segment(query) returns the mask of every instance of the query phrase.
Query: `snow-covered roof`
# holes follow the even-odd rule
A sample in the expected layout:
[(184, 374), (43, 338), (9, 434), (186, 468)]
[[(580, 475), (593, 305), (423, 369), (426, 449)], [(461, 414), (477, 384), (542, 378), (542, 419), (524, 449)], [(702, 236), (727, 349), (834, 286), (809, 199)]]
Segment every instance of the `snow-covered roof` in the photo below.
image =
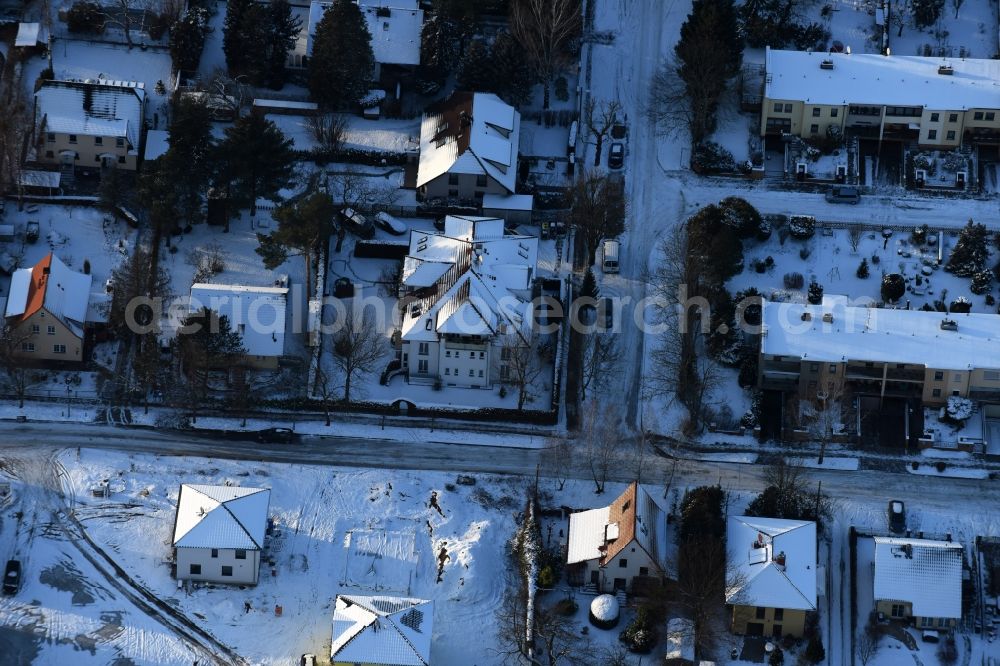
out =
[(605, 543), (605, 529), (608, 524), (609, 506), (570, 514), (567, 555), (567, 565), (597, 559), (602, 555), (601, 548)]
[[(375, 62), (383, 64), (420, 65), (420, 45), (424, 15), (418, 4), (418, 0), (357, 0), (360, 9), (366, 20), (371, 39), (371, 45)], [(310, 4), (306, 50), (306, 55), (312, 56), (313, 41), (317, 27), (327, 9), (332, 6), (332, 2), (313, 0)]]
[(520, 113), (491, 93), (456, 92), (448, 98), (429, 107), (421, 122), (420, 152), (416, 186), (420, 187), (446, 173), (472, 174), (476, 175), (485, 174), (499, 183), (511, 194), (515, 191), (520, 124)]
[(537, 261), (537, 237), (505, 234), (503, 219), (469, 216), (447, 216), (443, 232), (411, 230), (409, 252), (404, 262), (402, 281), (404, 288), (425, 294), (421, 300), (410, 304), (403, 316), (402, 331), (404, 340), (436, 340), (439, 334), (494, 335), (508, 325), (519, 331), (529, 322), (528, 313), (530, 302), (521, 296), (530, 288)]
[(727, 552), (728, 580), (726, 598), (727, 603), (739, 605), (789, 609), (815, 610), (817, 595), (817, 564), (816, 527), (815, 522), (743, 516), (729, 516), (727, 531)]
[[(941, 370), (1000, 369), (1000, 317), (994, 314), (974, 313), (948, 313), (849, 306), (843, 297), (826, 297), (821, 305), (763, 302), (762, 354), (789, 356), (821, 362), (861, 361), (918, 364)], [(957, 330), (944, 330), (941, 323), (946, 320), (956, 323)]]
[(170, 142), (166, 140), (171, 134), (166, 130), (146, 130), (146, 147), (143, 151), (142, 158), (148, 162), (164, 155), (170, 147)]
[(284, 345), (286, 325), (286, 308), (288, 289), (283, 287), (266, 287), (197, 283), (192, 286), (188, 312), (194, 312), (206, 307), (227, 318), (231, 329), (242, 336), (244, 347), (248, 356), (281, 356), (284, 352)]
[(382, 596), (337, 595), (333, 617), (331, 660), (335, 663), (362, 663), (381, 666), (425, 666), (430, 663), (430, 658), (433, 624), (433, 602), (419, 599)]
[(58, 257), (50, 253), (33, 267), (18, 269), (12, 276), (4, 317), (18, 317), (20, 321), (24, 321), (43, 308), (57, 318), (80, 338), (83, 334), (83, 325), (86, 321), (93, 276), (70, 270)]
[(33, 47), (40, 43), (45, 44), (48, 40), (48, 30), (38, 22), (20, 23), (15, 41), (15, 47)]
[(488, 193), (483, 196), (482, 207), (485, 210), (508, 210), (531, 211), (533, 207), (533, 195), (515, 194), (492, 194)]
[(126, 138), (129, 144), (129, 152), (134, 154), (138, 150), (142, 128), (145, 95), (144, 84), (140, 82), (110, 81), (102, 79), (94, 81), (45, 81), (35, 94), (39, 121), (44, 117), (45, 131), (93, 136)]
[(232, 486), (217, 486), (182, 484), (180, 490), (173, 539), (174, 547), (197, 548), (222, 548), (259, 550), (263, 547), (269, 503), (270, 490), (266, 489)]
[(314, 112), (318, 110), (318, 104), (313, 102), (307, 102), (288, 100), (282, 100), (255, 98), (252, 104), (254, 108), (271, 109), (278, 109)]
[(610, 506), (571, 514), (570, 519), (567, 554), (567, 563), (571, 564), (599, 558), (601, 566), (611, 561), (631, 543), (636, 542), (662, 570), (666, 568), (666, 515), (648, 492), (633, 482)]
[[(965, 58), (961, 59), (855, 53), (836, 53), (778, 50), (768, 48), (765, 58), (766, 77), (765, 98), (777, 100), (799, 100), (812, 104), (839, 105), (882, 105), (924, 107), (943, 110), (966, 110), (976, 108), (1000, 108), (1000, 61), (994, 60)], [(952, 74), (940, 74), (939, 67), (950, 66)], [(823, 61), (832, 62), (832, 69), (820, 69)]]
[(876, 601), (895, 601), (910, 602), (912, 606), (912, 615), (922, 617), (960, 618), (962, 613), (962, 570), (964, 549), (960, 543), (908, 538), (875, 537), (874, 580), (874, 597)]
[(56, 171), (32, 170), (23, 170), (18, 173), (18, 184), (27, 187), (41, 187), (53, 189), (59, 188), (60, 184), (61, 176), (60, 172)]

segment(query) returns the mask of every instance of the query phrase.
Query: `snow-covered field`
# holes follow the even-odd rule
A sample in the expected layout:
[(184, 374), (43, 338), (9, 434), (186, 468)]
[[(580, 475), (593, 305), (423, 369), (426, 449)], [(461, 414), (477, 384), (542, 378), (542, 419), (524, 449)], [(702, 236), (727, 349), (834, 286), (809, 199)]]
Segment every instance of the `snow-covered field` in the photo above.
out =
[[(414, 151), (419, 148), (420, 119), (387, 119), (371, 120), (352, 114), (344, 114), (347, 124), (343, 139), (343, 148), (350, 149), (396, 153)], [(269, 114), (266, 117), (277, 125), (287, 138), (293, 139), (295, 148), (299, 150), (309, 150), (317, 147), (308, 117), (291, 115)]]
[[(505, 544), (514, 529), (514, 514), (523, 506), (527, 480), (478, 477), (476, 487), (456, 486), (454, 475), (251, 463), (99, 453), (83, 450), (78, 461), (75, 452), (60, 457), (67, 471), (64, 483), (76, 505), (76, 513), (95, 542), (138, 582), (202, 625), (252, 664), (293, 664), (305, 651), (328, 656), (331, 637), (331, 604), (338, 591), (365, 593), (381, 591), (431, 599), (435, 602), (433, 658), (436, 664), (495, 664), (492, 617), (504, 588)], [(276, 534), (264, 545), (276, 566), (264, 568), (259, 585), (248, 588), (205, 586), (188, 593), (178, 589), (169, 571), (170, 542), (179, 485), (183, 483), (229, 484), (271, 488), (269, 515), (276, 520)], [(171, 652), (116, 645), (138, 664), (189, 664)], [(106, 610), (100, 598), (78, 607), (81, 627)], [(25, 595), (54, 595), (32, 570)], [(91, 497), (90, 488), (109, 478), (114, 492), (109, 499)], [(72, 634), (75, 628), (68, 618), (62, 632)], [(102, 644), (99, 654), (108, 655), (111, 648)], [(281, 617), (275, 617), (274, 606), (282, 606)]]

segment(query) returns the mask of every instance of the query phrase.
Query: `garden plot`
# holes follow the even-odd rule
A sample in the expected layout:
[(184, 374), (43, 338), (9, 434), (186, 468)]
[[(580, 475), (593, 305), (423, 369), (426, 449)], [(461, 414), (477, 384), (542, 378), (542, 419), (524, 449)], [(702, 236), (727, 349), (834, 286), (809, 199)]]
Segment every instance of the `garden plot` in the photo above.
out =
[[(340, 592), (376, 591), (375, 577), (366, 573), (374, 562), (379, 585), (388, 581), (418, 598), (434, 600), (434, 664), (497, 664), (493, 617), (505, 588), (503, 571), (507, 566), (504, 546), (515, 528), (511, 508), (523, 504), (527, 481), (479, 476), (475, 488), (451, 485), (455, 476), (436, 473), (270, 464), (115, 454), (83, 450), (78, 461), (74, 452), (60, 459), (67, 469), (66, 484), (88, 533), (127, 573), (256, 665), (293, 665), (301, 653), (330, 654), (332, 600)], [(264, 568), (257, 587), (197, 586), (189, 592), (179, 590), (170, 573), (171, 539), (179, 484), (231, 484), (271, 488), (269, 513), (276, 526), (264, 547), (276, 564)], [(140, 663), (191, 664), (179, 659), (138, 654), (147, 648), (140, 641), (122, 653)], [(94, 498), (88, 489), (107, 478), (121, 490), (107, 499)], [(75, 608), (81, 625), (96, 618), (96, 608)]]
[[(906, 15), (901, 36), (898, 22), (892, 18), (888, 31), (889, 45), (892, 54), (982, 58), (992, 58), (997, 52), (997, 5), (989, 0), (964, 0), (957, 15), (952, 2), (943, 3), (941, 14), (937, 24), (921, 31), (915, 28), (911, 16)], [(831, 33), (831, 39), (841, 42), (856, 52), (880, 53), (880, 42), (874, 38), (878, 33), (875, 24), (875, 2), (868, 0), (825, 0), (824, 2), (814, 3), (810, 20), (821, 20)], [(891, 5), (903, 4), (892, 0)]]
[[(986, 305), (987, 294), (976, 296), (971, 294), (969, 278), (958, 277), (937, 266), (938, 255), (936, 234), (928, 234), (928, 242), (918, 245), (907, 232), (894, 232), (887, 238), (880, 232), (842, 229), (821, 229), (817, 227), (816, 233), (811, 239), (799, 240), (789, 237), (782, 243), (783, 230), (777, 228), (767, 242), (747, 241), (744, 248), (745, 269), (727, 285), (733, 293), (754, 287), (767, 299), (788, 300), (804, 293), (803, 289), (813, 280), (822, 285), (826, 295), (844, 295), (852, 299), (870, 299), (872, 303), (881, 301), (880, 287), (883, 274), (901, 273), (906, 281), (906, 293), (900, 300), (901, 305), (917, 309), (925, 305), (931, 306), (938, 300), (948, 302), (963, 296), (970, 299), (973, 312), (995, 312), (995, 306)], [(947, 262), (950, 251), (958, 237), (956, 232), (945, 232), (942, 266)], [(800, 274), (804, 282), (803, 287), (785, 286), (797, 284), (796, 278), (786, 282), (786, 275)], [(863, 259), (868, 268), (868, 278), (858, 277), (858, 271)], [(987, 266), (993, 266), (995, 257), (987, 262)]]
[[(401, 153), (419, 149), (420, 119), (386, 119), (371, 120), (352, 114), (342, 114), (346, 121), (346, 126), (343, 138), (343, 149), (390, 153)], [(314, 137), (309, 117), (277, 114), (267, 114), (267, 119), (273, 121), (286, 137), (293, 139), (296, 150), (309, 150), (319, 147)]]

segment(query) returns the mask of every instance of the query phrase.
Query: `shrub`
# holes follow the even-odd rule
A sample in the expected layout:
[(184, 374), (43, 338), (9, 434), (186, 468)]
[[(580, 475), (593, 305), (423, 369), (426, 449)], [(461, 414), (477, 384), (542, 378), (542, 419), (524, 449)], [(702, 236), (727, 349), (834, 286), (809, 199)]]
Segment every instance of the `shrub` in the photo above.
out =
[(946, 468), (946, 463), (943, 461), (936, 461), (935, 466), (936, 470), (940, 473), (944, 472)]
[(862, 279), (866, 279), (869, 277), (870, 273), (868, 262), (866, 258), (863, 258), (857, 269), (856, 274), (857, 278)]
[(964, 296), (959, 296), (950, 303), (949, 308), (949, 312), (954, 313), (971, 313), (972, 305), (968, 298)]
[(974, 274), (971, 281), (970, 290), (973, 294), (980, 295), (987, 293), (991, 289), (993, 277), (992, 271), (984, 270)]
[(104, 23), (101, 8), (97, 3), (86, 0), (82, 0), (73, 4), (67, 12), (66, 17), (68, 32), (76, 33), (104, 34)]
[(768, 662), (769, 666), (783, 666), (784, 662), (784, 653), (781, 649), (776, 647), (770, 656)]
[(790, 273), (786, 273), (783, 278), (783, 284), (786, 289), (795, 290), (801, 289), (804, 285), (804, 278), (802, 274), (797, 272), (792, 272)]
[(557, 614), (563, 616), (572, 616), (578, 609), (578, 605), (573, 599), (565, 598), (557, 602), (553, 607), (553, 611)]
[(956, 663), (958, 659), (958, 653), (954, 636), (949, 634), (939, 645), (937, 653), (939, 663), (943, 666), (950, 666)]
[(989, 255), (987, 231), (984, 225), (976, 224), (970, 219), (966, 226), (961, 229), (958, 239), (945, 266), (945, 270), (963, 277), (970, 277), (983, 270)]
[(638, 611), (635, 618), (621, 633), (619, 638), (630, 651), (645, 654), (650, 652), (657, 640), (657, 636), (654, 624), (650, 619), (648, 609), (643, 605)]
[(901, 274), (897, 273), (890, 273), (883, 276), (881, 286), (881, 294), (882, 300), (888, 303), (894, 303), (905, 294), (905, 280)]
[(810, 304), (818, 305), (822, 303), (824, 290), (821, 284), (813, 281), (809, 285), (807, 299)]
[(799, 255), (801, 260), (806, 260), (811, 254), (811, 248), (808, 246), (804, 246), (800, 248)]
[(736, 230), (742, 238), (748, 238), (757, 234), (763, 221), (763, 219), (757, 209), (744, 199), (732, 196), (721, 200), (718, 206), (722, 213), (722, 223)]
[(911, 469), (914, 470), (918, 470), (921, 464), (917, 461), (913, 461), (912, 463), (911, 461)]
[(871, 258), (871, 264), (876, 265), (880, 264), (880, 258), (878, 254), (874, 254)]
[(546, 565), (540, 569), (538, 575), (538, 583), (539, 587), (547, 589), (553, 588), (558, 582), (558, 578), (554, 568), (550, 565)]
[(713, 142), (704, 142), (696, 146), (692, 154), (691, 169), (697, 173), (705, 174), (728, 173), (736, 171), (736, 163), (732, 154), (720, 144)]
[(916, 244), (923, 244), (926, 242), (928, 231), (928, 227), (925, 223), (915, 228), (911, 234), (912, 241)]
[(804, 216), (796, 215), (789, 218), (789, 226), (790, 232), (793, 238), (804, 239), (812, 237), (815, 230), (815, 218), (811, 216)]
[(814, 634), (809, 640), (804, 655), (806, 660), (813, 664), (817, 664), (825, 660), (826, 654), (822, 641), (818, 635)]

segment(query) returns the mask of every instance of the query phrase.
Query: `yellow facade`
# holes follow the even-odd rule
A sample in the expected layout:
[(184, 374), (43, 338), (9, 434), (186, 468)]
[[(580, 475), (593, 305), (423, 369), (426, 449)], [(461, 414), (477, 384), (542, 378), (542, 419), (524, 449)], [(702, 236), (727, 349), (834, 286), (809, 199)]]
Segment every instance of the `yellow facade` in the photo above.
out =
[(795, 609), (780, 609), (740, 605), (733, 605), (732, 610), (731, 631), (737, 634), (746, 635), (783, 636), (787, 635), (801, 638), (804, 632), (806, 616), (806, 611)]

